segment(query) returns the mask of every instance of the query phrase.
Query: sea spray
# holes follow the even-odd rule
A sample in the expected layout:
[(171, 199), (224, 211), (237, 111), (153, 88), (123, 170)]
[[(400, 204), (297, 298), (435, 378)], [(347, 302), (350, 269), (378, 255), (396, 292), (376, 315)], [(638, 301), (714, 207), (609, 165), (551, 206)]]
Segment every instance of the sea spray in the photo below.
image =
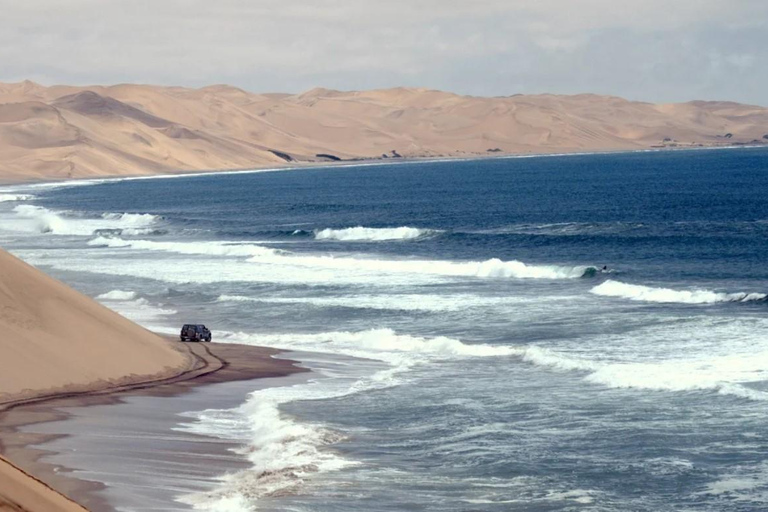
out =
[(120, 213), (104, 213), (98, 218), (86, 217), (76, 212), (55, 211), (38, 206), (23, 204), (15, 207), (14, 212), (18, 218), (29, 220), (26, 225), (22, 222), (19, 226), (21, 230), (27, 230), (47, 234), (77, 236), (90, 236), (102, 231), (109, 231), (119, 234), (132, 235), (149, 234), (153, 231), (150, 227), (160, 220), (156, 215), (146, 214)]

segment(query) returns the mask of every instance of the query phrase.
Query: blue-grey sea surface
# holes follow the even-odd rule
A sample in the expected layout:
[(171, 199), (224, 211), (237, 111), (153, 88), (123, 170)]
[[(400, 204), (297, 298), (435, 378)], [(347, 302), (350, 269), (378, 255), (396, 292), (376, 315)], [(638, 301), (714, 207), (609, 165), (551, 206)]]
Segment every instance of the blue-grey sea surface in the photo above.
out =
[(176, 499), (204, 510), (379, 511), (762, 511), (768, 506), (768, 152), (759, 148), (712, 151), (650, 152), (390, 164), (83, 183), (78, 186), (15, 186), (0, 190), (0, 245), (149, 328), (174, 334), (184, 322), (205, 322), (214, 332), (214, 342), (267, 345), (295, 351), (343, 355), (342, 363), (322, 367), (308, 382), (255, 390), (239, 407), (186, 412), (180, 429), (236, 441), (249, 467), (223, 479), (214, 491), (179, 495)]

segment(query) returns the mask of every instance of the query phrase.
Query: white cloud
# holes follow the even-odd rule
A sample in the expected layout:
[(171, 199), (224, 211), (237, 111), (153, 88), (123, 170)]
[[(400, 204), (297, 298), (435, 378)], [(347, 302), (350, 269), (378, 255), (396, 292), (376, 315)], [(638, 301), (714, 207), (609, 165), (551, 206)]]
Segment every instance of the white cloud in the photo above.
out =
[[(565, 92), (598, 91), (654, 100), (680, 100), (704, 94), (768, 104), (768, 96), (756, 82), (766, 83), (768, 63), (768, 1), (752, 0), (418, 0), (155, 0), (0, 0), (0, 81), (32, 77), (44, 82), (107, 83), (122, 81), (193, 85), (227, 82), (254, 90), (300, 91), (317, 85), (349, 89), (406, 85), (418, 85), (478, 94), (503, 94), (544, 91)], [(736, 90), (729, 86), (726, 67), (757, 70), (753, 79)], [(675, 68), (687, 70), (683, 76), (668, 71)], [(706, 55), (719, 54), (716, 66)]]

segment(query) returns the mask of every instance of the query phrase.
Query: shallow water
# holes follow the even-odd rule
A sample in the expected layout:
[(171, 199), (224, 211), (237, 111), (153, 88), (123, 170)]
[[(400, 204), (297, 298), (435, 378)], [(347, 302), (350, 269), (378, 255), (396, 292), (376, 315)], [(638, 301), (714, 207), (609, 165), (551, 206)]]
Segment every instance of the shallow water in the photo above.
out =
[(217, 492), (180, 498), (212, 510), (406, 510), (551, 511), (765, 510), (768, 493), (767, 418), (768, 377), (768, 150), (744, 149), (461, 161), (106, 182), (74, 187), (17, 187), (0, 193), (0, 244), (148, 327), (171, 333), (188, 321), (203, 321), (214, 329), (215, 341), (263, 344), (294, 350), (364, 358), (371, 364), (340, 363), (323, 367), (311, 384), (259, 390), (238, 407), (188, 413), (187, 431), (237, 439), (251, 467), (222, 482)]

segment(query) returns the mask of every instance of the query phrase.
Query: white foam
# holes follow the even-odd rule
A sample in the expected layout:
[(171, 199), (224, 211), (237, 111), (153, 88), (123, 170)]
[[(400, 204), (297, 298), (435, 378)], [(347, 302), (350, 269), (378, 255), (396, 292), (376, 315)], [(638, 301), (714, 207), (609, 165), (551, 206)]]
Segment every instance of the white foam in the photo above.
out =
[(353, 386), (353, 391), (357, 392), (368, 389), (378, 389), (401, 385), (406, 378), (406, 373), (414, 366), (442, 360), (482, 357), (500, 357), (520, 354), (520, 348), (482, 344), (466, 344), (457, 339), (446, 337), (422, 337), (403, 334), (398, 334), (393, 330), (384, 328), (354, 332), (336, 331), (314, 334), (257, 334), (221, 332), (217, 338), (221, 342), (267, 346), (287, 350), (350, 356), (370, 360), (382, 361), (388, 364), (390, 368), (379, 372), (373, 377)]
[[(452, 268), (453, 263), (447, 262), (447, 272), (439, 273), (439, 261), (432, 267), (428, 261), (413, 265), (406, 262), (402, 264), (396, 260), (367, 260), (351, 258), (333, 258), (294, 256), (267, 256), (254, 259), (239, 259), (231, 254), (242, 249), (231, 248), (229, 262), (219, 258), (176, 258), (172, 259), (144, 257), (139, 253), (121, 260), (119, 265), (106, 264), (104, 253), (94, 251), (90, 254), (81, 254), (78, 258), (54, 259), (45, 254), (24, 253), (25, 260), (33, 264), (47, 265), (56, 269), (149, 279), (176, 284), (196, 283), (205, 284), (228, 282), (297, 284), (307, 285), (402, 286), (425, 285), (443, 281), (449, 277), (474, 277), (477, 266)], [(192, 255), (200, 255), (207, 250), (190, 244), (188, 251)], [(542, 278), (555, 279), (560, 272), (542, 272)], [(110, 242), (111, 248), (120, 249), (121, 242)], [(108, 247), (103, 242), (95, 246)]]
[(307, 304), (319, 307), (340, 307), (358, 309), (409, 311), (447, 312), (462, 311), (474, 307), (490, 307), (516, 304), (547, 299), (518, 297), (486, 297), (468, 294), (445, 295), (427, 294), (383, 294), (381, 295), (353, 295), (341, 297), (274, 297), (267, 295), (260, 297), (254, 297), (235, 295), (222, 295), (217, 298), (217, 302), (248, 302), (266, 304)]
[[(719, 473), (717, 480), (710, 482), (705, 489), (694, 494), (698, 496), (715, 496), (723, 503), (730, 503), (733, 505), (728, 509), (741, 510), (740, 501), (749, 504), (745, 509), (754, 510), (765, 510), (766, 506), (756, 506), (757, 503), (768, 503), (768, 463), (761, 461), (756, 462), (739, 464), (726, 473)], [(749, 444), (746, 448), (749, 452), (760, 452), (763, 447)]]
[(532, 346), (522, 350), (522, 360), (540, 366), (545, 366), (561, 371), (582, 371), (586, 373), (584, 381), (616, 389), (632, 389), (673, 392), (710, 391), (720, 394), (761, 401), (768, 400), (768, 393), (745, 386), (748, 382), (768, 380), (768, 353), (727, 358), (713, 358), (697, 360), (672, 360), (653, 363), (601, 363), (538, 347)]
[(235, 257), (251, 257), (263, 255), (273, 255), (279, 251), (250, 243), (201, 241), (197, 242), (165, 242), (145, 240), (126, 240), (121, 238), (101, 236), (87, 242), (92, 246), (104, 246), (112, 248), (127, 248), (150, 251), (159, 251), (190, 255), (201, 255)]
[(406, 226), (394, 228), (370, 228), (359, 226), (341, 229), (332, 229), (328, 228), (315, 232), (315, 239), (320, 240), (359, 241), (380, 241), (403, 240), (410, 240), (418, 238), (434, 233), (434, 230), (424, 229), (420, 229)]
[(416, 274), (436, 276), (500, 278), (542, 279), (570, 279), (582, 277), (589, 267), (583, 267), (544, 265), (531, 265), (518, 261), (505, 261), (494, 259), (478, 262), (462, 262), (431, 260), (389, 260), (344, 257), (285, 255), (278, 261), (274, 258), (253, 257), (250, 261), (254, 263), (281, 263), (304, 267), (314, 267), (346, 271), (364, 271), (391, 274)]
[(677, 290), (666, 288), (657, 288), (645, 286), (628, 284), (612, 280), (608, 280), (592, 289), (591, 293), (598, 295), (623, 298), (638, 301), (662, 303), (709, 304), (728, 302), (746, 302), (766, 299), (766, 294), (758, 293), (723, 293), (703, 289), (685, 290)]
[[(755, 336), (756, 329), (764, 328), (764, 324), (749, 322), (727, 322), (715, 325), (705, 322), (699, 325), (689, 323), (658, 328), (658, 334), (654, 330), (633, 332), (630, 338), (615, 336), (615, 340), (604, 337), (591, 342), (599, 351), (586, 347), (576, 347), (569, 350), (559, 350), (532, 345), (519, 348), (522, 361), (560, 371), (581, 371), (586, 382), (616, 389), (631, 389), (674, 392), (708, 391), (753, 400), (768, 400), (768, 393), (750, 387), (748, 383), (758, 383), (768, 380), (768, 337)], [(615, 342), (622, 346), (613, 348)]]
[(86, 218), (70, 212), (54, 211), (38, 206), (22, 204), (15, 207), (14, 212), (19, 220), (9, 228), (21, 231), (76, 236), (90, 236), (101, 230), (111, 230), (126, 234), (145, 234), (150, 231), (149, 227), (157, 221), (158, 217), (148, 214), (118, 213), (105, 213), (99, 218)]
[(674, 392), (707, 390), (726, 395), (731, 395), (752, 400), (768, 400), (768, 393), (750, 388), (744, 385), (749, 382), (768, 380), (768, 351), (763, 353), (715, 357), (705, 357), (689, 360), (670, 360), (651, 363), (625, 363), (607, 364), (585, 377), (588, 382), (601, 384), (614, 388), (628, 388)]
[(257, 335), (238, 333), (223, 337), (222, 341), (269, 346), (289, 350), (300, 350), (324, 353), (344, 354), (350, 356), (382, 360), (390, 363), (411, 365), (433, 359), (451, 359), (459, 357), (482, 357), (505, 356), (519, 353), (519, 348), (481, 344), (466, 344), (457, 339), (442, 336), (430, 338), (400, 334), (387, 328), (353, 332), (340, 331), (315, 334), (261, 334)]
[(34, 199), (35, 196), (27, 194), (0, 194), (0, 203), (5, 202), (19, 202), (26, 201)]
[(96, 297), (97, 299), (108, 300), (120, 300), (124, 301), (136, 299), (136, 293), (132, 291), (112, 290), (112, 291), (101, 294)]
[(165, 321), (168, 316), (175, 315), (177, 311), (163, 307), (163, 304), (153, 304), (144, 298), (140, 298), (132, 300), (122, 300), (109, 298), (105, 304), (112, 310), (145, 327), (155, 329), (156, 323)]
[(523, 360), (530, 363), (541, 366), (547, 366), (555, 369), (567, 371), (574, 370), (595, 370), (599, 368), (599, 364), (586, 358), (563, 354), (547, 348), (533, 345), (519, 349)]
[[(172, 267), (163, 263), (161, 270), (153, 260), (125, 262), (118, 268), (101, 267), (99, 271), (111, 274), (148, 277), (176, 283), (196, 282), (205, 283), (238, 281), (255, 282), (356, 283), (405, 283), (430, 282), (447, 277), (475, 277), (497, 279), (572, 279), (581, 277), (593, 267), (582, 266), (529, 265), (522, 262), (493, 259), (479, 262), (397, 259), (378, 259), (359, 256), (308, 255), (270, 248), (254, 243), (232, 242), (163, 242), (147, 240), (127, 240), (122, 238), (100, 236), (88, 242), (90, 246), (131, 249), (142, 251), (161, 251), (182, 254), (232, 258), (237, 260), (224, 265), (214, 259), (199, 259), (193, 262), (176, 261)], [(79, 270), (82, 265), (67, 261), (57, 261), (52, 264), (61, 269)]]
[[(182, 427), (186, 431), (234, 439), (247, 437), (248, 447), (241, 452), (247, 455), (253, 466), (247, 470), (225, 477), (222, 486), (213, 492), (182, 497), (180, 501), (209, 510), (239, 510), (236, 506), (253, 506), (253, 500), (298, 491), (313, 474), (337, 470), (356, 464), (325, 448), (341, 439), (339, 434), (322, 425), (296, 422), (280, 412), (279, 405), (299, 400), (318, 400), (338, 397), (369, 390), (389, 387), (400, 383), (402, 374), (414, 365), (437, 359), (464, 357), (486, 357), (507, 355), (510, 351), (505, 347), (465, 344), (458, 340), (444, 337), (428, 338), (397, 334), (388, 328), (358, 332), (332, 332), (316, 334), (265, 334), (219, 333), (220, 341), (278, 347), (286, 349), (349, 355), (389, 363), (371, 375), (349, 375), (333, 372), (320, 379), (289, 387), (273, 387), (255, 391), (244, 406), (229, 410), (209, 410), (188, 414), (197, 420), (194, 424)], [(356, 365), (348, 371), (355, 372)]]
[(546, 494), (546, 499), (556, 501), (562, 501), (567, 500), (576, 502), (582, 504), (592, 504), (595, 500), (595, 496), (601, 494), (599, 491), (579, 489), (561, 492), (551, 491)]
[(321, 386), (316, 383), (283, 388), (269, 388), (254, 392), (243, 406), (229, 410), (207, 410), (185, 415), (196, 418), (196, 423), (178, 428), (188, 432), (247, 441), (247, 445), (238, 451), (247, 457), (252, 466), (248, 469), (224, 476), (220, 487), (210, 492), (183, 496), (178, 501), (192, 505), (197, 509), (234, 511), (243, 510), (253, 510), (253, 501), (264, 497), (284, 495), (296, 491), (314, 474), (338, 470), (356, 464), (324, 448), (342, 439), (339, 434), (321, 425), (309, 423), (300, 423), (280, 413), (279, 406), (290, 401), (332, 398), (337, 390), (332, 387)]

